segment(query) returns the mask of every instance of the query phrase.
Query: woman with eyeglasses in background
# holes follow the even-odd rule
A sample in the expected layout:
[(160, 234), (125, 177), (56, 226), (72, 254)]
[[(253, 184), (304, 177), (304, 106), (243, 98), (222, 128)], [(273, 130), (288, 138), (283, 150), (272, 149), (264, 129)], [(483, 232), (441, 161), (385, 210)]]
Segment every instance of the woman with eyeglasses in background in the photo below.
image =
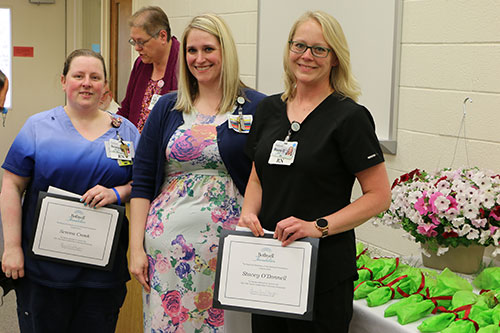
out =
[(140, 9), (132, 15), (129, 21), (130, 31), (130, 38), (129, 42), (140, 55), (136, 60), (129, 79), (125, 97), (122, 102), (118, 114), (123, 116), (130, 120), (141, 132), (152, 108), (161, 95), (173, 90), (177, 90), (177, 76), (179, 44), (178, 40), (171, 35), (171, 30), (167, 15), (160, 7), (148, 6)]

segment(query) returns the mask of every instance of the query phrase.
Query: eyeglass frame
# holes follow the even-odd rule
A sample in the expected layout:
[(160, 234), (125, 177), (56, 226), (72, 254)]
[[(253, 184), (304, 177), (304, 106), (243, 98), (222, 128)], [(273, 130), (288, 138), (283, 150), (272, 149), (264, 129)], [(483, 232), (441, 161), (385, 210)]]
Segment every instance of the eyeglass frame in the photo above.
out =
[[(313, 56), (320, 58), (324, 58), (328, 57), (329, 53), (334, 51), (332, 49), (318, 45), (314, 45), (310, 46), (304, 43), (303, 42), (290, 40), (291, 41), (288, 41), (289, 46), (289, 50), (297, 54), (302, 54), (306, 53), (308, 49), (310, 49)], [(295, 52), (292, 48), (294, 43), (302, 44), (305, 45), (305, 48), (303, 52), (297, 52), (295, 49)], [(326, 50), (327, 50), (327, 52), (325, 56), (319, 56), (315, 54), (314, 49), (316, 47), (322, 48)]]
[(158, 36), (161, 31), (162, 30), (160, 30), (149, 38), (147, 40), (138, 42), (132, 38), (131, 37), (128, 41), (128, 43), (134, 47), (137, 45), (138, 47), (143, 48), (147, 42), (148, 43), (151, 39), (158, 37)]

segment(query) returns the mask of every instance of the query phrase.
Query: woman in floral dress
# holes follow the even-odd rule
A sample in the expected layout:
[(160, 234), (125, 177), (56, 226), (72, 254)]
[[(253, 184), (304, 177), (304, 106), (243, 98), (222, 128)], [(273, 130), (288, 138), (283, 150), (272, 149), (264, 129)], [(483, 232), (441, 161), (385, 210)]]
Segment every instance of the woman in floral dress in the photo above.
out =
[(238, 62), (234, 41), (225, 23), (217, 16), (208, 14), (195, 17), (185, 30), (182, 39), (179, 91), (162, 97), (152, 111), (144, 128), (135, 158), (131, 207), (131, 252), (130, 271), (144, 287), (144, 332), (224, 332), (224, 310), (212, 308), (216, 261), (220, 230), (235, 228), (241, 211), (242, 198), (251, 168), (251, 164), (244, 151), (252, 114), (263, 95), (246, 87), (239, 79)]

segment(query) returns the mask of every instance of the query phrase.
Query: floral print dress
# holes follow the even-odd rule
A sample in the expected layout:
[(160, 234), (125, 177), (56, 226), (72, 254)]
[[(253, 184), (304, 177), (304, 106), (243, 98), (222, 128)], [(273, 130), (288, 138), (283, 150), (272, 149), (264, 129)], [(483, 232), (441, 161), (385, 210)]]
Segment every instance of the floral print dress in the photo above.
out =
[(227, 115), (208, 116), (194, 112), (184, 115), (185, 123), (177, 129), (168, 143), (166, 151), (166, 177), (161, 194), (152, 202), (146, 226), (145, 245), (149, 263), (149, 275), (151, 292), (143, 294), (145, 332), (224, 332), (224, 310), (212, 308), (213, 291), (219, 236), (222, 229), (235, 229), (241, 210), (242, 197), (230, 177), (221, 159), (218, 148), (216, 126), (227, 120)]

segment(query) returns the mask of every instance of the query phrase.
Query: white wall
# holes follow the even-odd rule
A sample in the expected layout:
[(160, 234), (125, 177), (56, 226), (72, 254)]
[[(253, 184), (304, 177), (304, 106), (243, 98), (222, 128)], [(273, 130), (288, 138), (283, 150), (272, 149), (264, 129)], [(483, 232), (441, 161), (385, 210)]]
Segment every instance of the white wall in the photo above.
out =
[[(480, 0), (470, 1), (460, 0), (405, 0), (403, 11), (402, 52), (398, 132), (398, 150), (395, 156), (386, 155), (388, 171), (391, 181), (398, 176), (417, 167), (429, 170), (444, 167), (457, 167), (468, 164), (463, 139), (459, 143), (455, 161), (452, 165), (454, 147), (462, 116), (463, 100), (469, 96), (474, 102), (467, 105), (466, 130), (470, 165), (500, 172), (500, 137), (498, 127), (500, 123), (500, 32), (500, 1)], [(416, 245), (399, 237), (401, 233), (384, 227), (375, 228), (368, 223), (358, 229), (358, 238), (402, 254), (416, 253)]]
[[(12, 92), (12, 108), (7, 115), (5, 127), (0, 123), (0, 165), (4, 161), (6, 154), (14, 139), (28, 117), (36, 113), (64, 104), (65, 98), (60, 82), (60, 78), (65, 57), (65, 5), (64, 1), (58, 1), (54, 4), (38, 5), (32, 4), (27, 1), (11, 0), (0, 0), (0, 7), (11, 8), (12, 16), (12, 46), (34, 47), (34, 57), (13, 57), (12, 64), (12, 75), (9, 79), (11, 83), (9, 88)], [(3, 175), (3, 169), (0, 169), (0, 176)]]
[[(498, 128), (500, 123), (500, 25), (500, 0), (403, 0), (402, 58), (400, 80), (400, 93), (397, 139), (397, 155), (385, 155), (390, 181), (415, 168), (431, 170), (443, 167), (467, 165), (464, 143), (460, 141), (454, 164), (451, 165), (457, 134), (459, 130), (464, 99), (469, 96), (474, 102), (467, 105), (466, 130), (470, 164), (500, 172), (500, 137)], [(183, 28), (193, 15), (206, 12), (214, 12), (221, 15), (230, 25), (238, 46), (242, 75), (247, 83), (254, 87), (256, 68), (256, 49), (258, 0), (135, 0), (134, 9), (147, 5), (160, 5), (171, 19), (174, 34), (180, 37)], [(369, 222), (356, 229), (358, 239), (387, 251), (403, 255), (418, 255), (418, 245), (400, 237), (404, 232), (386, 227), (374, 227)]]

